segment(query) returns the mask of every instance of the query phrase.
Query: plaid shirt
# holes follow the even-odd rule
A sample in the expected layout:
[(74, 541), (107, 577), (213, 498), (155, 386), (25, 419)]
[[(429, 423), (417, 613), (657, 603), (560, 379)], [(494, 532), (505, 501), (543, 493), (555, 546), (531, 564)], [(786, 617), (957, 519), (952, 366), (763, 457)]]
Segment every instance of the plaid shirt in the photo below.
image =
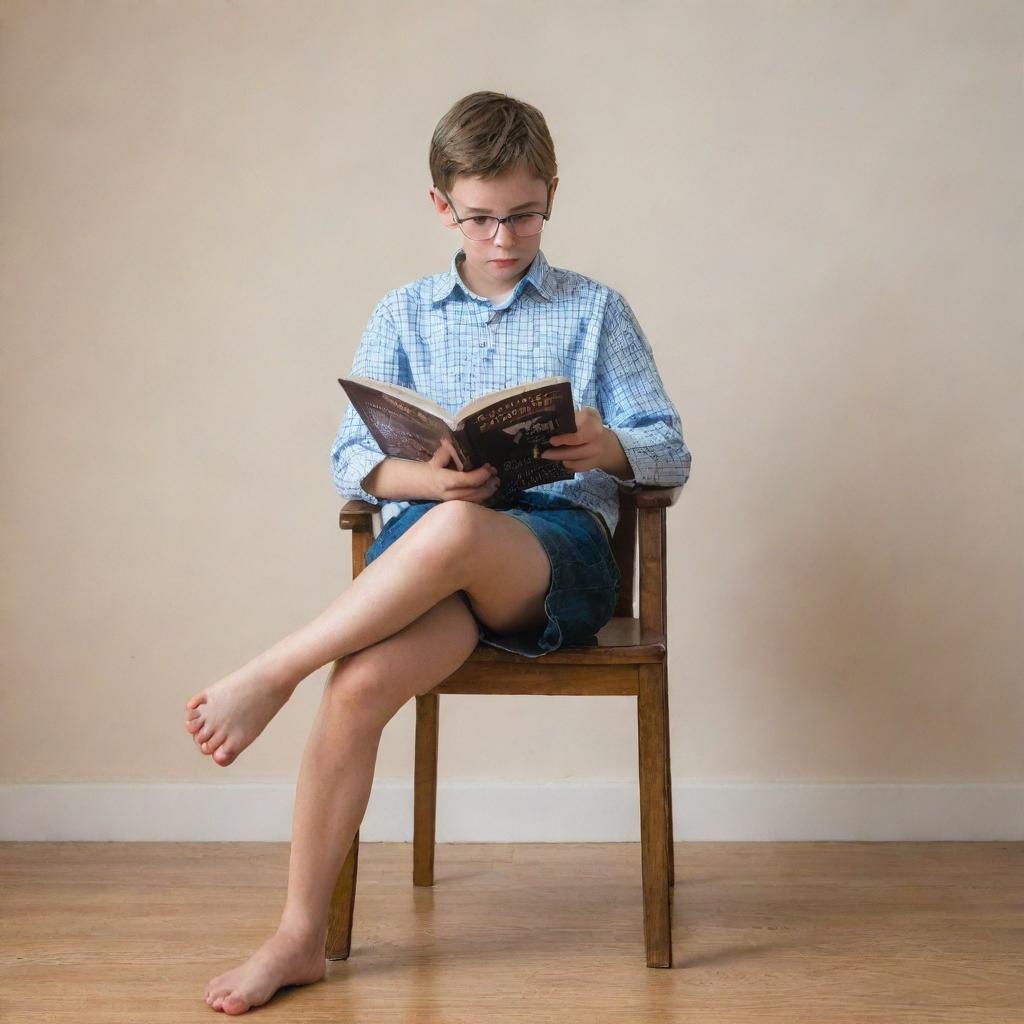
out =
[[(691, 456), (683, 437), (679, 414), (664, 390), (651, 348), (629, 305), (618, 292), (579, 273), (549, 266), (541, 250), (510, 294), (496, 304), (469, 291), (456, 269), (465, 252), (460, 248), (447, 272), (420, 278), (386, 294), (372, 312), (349, 373), (399, 384), (433, 399), (451, 414), (467, 403), (490, 392), (554, 375), (569, 378), (576, 407), (594, 406), (619, 439), (635, 476), (624, 484), (683, 485), (689, 476)], [(330, 454), (336, 493), (380, 506), (382, 526), (411, 503), (378, 498), (362, 489), (362, 481), (386, 457), (350, 403), (345, 413)], [(598, 515), (612, 534), (618, 522), (618, 479), (597, 468), (529, 489), (557, 495)]]

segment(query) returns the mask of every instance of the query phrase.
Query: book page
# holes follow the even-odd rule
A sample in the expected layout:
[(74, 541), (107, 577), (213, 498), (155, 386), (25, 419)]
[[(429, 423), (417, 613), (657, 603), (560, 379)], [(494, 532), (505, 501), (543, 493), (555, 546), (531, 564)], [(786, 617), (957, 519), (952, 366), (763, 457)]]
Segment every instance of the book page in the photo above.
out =
[(485, 395), (473, 401), (460, 409), (456, 415), (458, 425), (461, 426), (463, 422), (478, 412), (492, 405), (503, 401), (516, 395), (558, 383), (570, 383), (569, 378), (562, 376), (551, 376), (511, 387)]

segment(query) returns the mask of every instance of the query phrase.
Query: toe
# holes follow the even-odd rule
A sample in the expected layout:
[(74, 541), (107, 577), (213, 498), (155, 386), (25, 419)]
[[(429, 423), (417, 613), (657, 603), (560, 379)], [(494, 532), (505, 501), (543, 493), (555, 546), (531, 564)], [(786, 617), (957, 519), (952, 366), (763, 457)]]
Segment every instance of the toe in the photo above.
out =
[(193, 710), (201, 704), (206, 702), (207, 698), (205, 692), (197, 694), (190, 698), (186, 705), (186, 710)]
[(203, 724), (202, 728), (195, 734), (196, 741), (201, 744), (211, 739), (215, 732), (215, 727), (210, 723), (208, 722)]
[(206, 997), (211, 1001), (218, 997), (226, 996), (231, 990), (231, 986), (227, 984), (222, 983), (219, 977), (212, 980), (206, 987)]
[(241, 996), (232, 994), (224, 998), (220, 1008), (226, 1013), (231, 1014), (240, 1014), (245, 1012), (249, 1007), (249, 1003)]
[(214, 751), (213, 756), (214, 760), (222, 766), (226, 766), (232, 763), (237, 755), (233, 751), (226, 742)]
[(201, 744), (201, 748), (204, 753), (211, 754), (215, 753), (218, 748), (223, 744), (226, 738), (226, 734), (223, 730), (219, 730), (208, 739)]
[(203, 719), (197, 715), (197, 717), (185, 721), (185, 726), (188, 731), (194, 735), (203, 725)]
[(220, 1009), (225, 998), (227, 998), (231, 990), (229, 986), (221, 986), (212, 990), (209, 997), (208, 1002), (211, 1007), (215, 1009)]

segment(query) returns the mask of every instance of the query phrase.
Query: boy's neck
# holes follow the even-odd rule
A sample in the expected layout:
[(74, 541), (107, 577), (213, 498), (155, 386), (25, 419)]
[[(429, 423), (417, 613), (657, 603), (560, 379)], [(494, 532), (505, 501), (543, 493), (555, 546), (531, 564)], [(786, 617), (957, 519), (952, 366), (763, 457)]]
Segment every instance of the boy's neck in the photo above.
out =
[(470, 271), (467, 259), (464, 255), (463, 258), (456, 261), (456, 268), (461, 279), (468, 289), (473, 293), (489, 300), (503, 297), (512, 291), (529, 270), (529, 265), (517, 276), (500, 283), (487, 282), (481, 283), (475, 280), (475, 276)]

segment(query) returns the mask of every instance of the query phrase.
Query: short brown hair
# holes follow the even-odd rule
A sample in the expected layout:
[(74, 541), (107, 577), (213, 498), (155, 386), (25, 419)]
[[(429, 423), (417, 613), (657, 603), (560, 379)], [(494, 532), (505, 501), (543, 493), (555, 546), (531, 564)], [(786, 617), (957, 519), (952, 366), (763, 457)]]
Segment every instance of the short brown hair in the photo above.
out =
[(429, 164), (433, 185), (447, 195), (457, 176), (464, 175), (489, 179), (522, 164), (549, 185), (557, 173), (554, 145), (543, 114), (532, 105), (500, 93), (489, 91), (477, 91), (458, 100), (436, 125), (430, 145)]

